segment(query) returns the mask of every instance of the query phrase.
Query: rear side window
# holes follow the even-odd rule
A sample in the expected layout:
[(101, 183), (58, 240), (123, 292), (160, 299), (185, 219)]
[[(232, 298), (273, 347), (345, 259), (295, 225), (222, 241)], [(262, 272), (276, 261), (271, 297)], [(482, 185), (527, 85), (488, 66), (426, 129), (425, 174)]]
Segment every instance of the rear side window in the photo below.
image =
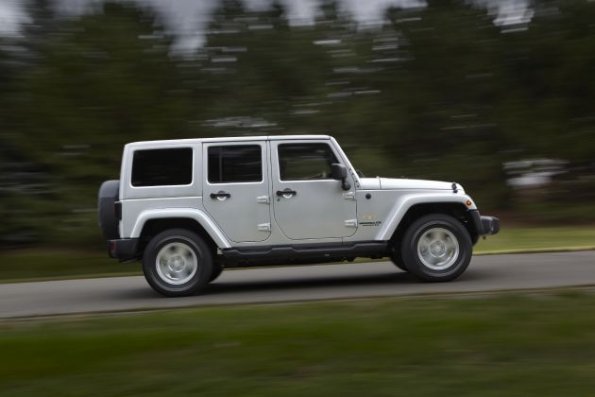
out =
[(134, 152), (133, 161), (131, 182), (134, 187), (160, 186), (187, 185), (192, 183), (192, 164), (193, 152), (191, 148), (174, 148), (170, 149), (162, 149), (138, 150)]
[(262, 150), (260, 145), (238, 145), (229, 146), (212, 146), (208, 148), (208, 179), (209, 183), (226, 183), (249, 182), (258, 182), (262, 181)]

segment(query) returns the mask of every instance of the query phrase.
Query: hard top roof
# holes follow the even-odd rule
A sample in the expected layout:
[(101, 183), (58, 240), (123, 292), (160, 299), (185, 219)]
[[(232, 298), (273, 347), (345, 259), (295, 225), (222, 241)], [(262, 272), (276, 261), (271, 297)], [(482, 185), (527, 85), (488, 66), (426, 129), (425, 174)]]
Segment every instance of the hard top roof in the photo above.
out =
[(169, 140), (138, 141), (127, 144), (126, 146), (139, 147), (173, 146), (198, 144), (203, 143), (222, 143), (239, 142), (262, 141), (293, 140), (328, 140), (332, 138), (328, 135), (277, 135), (273, 136), (252, 136), (230, 137), (206, 138), (177, 139)]

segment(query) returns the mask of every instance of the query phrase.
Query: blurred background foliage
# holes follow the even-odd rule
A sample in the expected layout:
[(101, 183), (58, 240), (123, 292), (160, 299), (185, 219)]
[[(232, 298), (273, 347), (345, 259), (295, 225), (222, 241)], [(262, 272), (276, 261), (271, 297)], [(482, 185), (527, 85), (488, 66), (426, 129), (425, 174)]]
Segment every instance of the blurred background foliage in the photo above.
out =
[(361, 27), (332, 1), (322, 1), (319, 15), (311, 26), (291, 26), (281, 3), (274, 1), (268, 11), (248, 11), (241, 1), (223, 0), (211, 17), (204, 44), (194, 51), (175, 51), (174, 39), (151, 8), (125, 3), (103, 3), (96, 11), (77, 17), (58, 16), (49, 0), (32, 0), (27, 3), (28, 20), (19, 35), (0, 39), (0, 245), (45, 244), (101, 246), (94, 208), (98, 186), (104, 179), (118, 179), (122, 145), (137, 140), (270, 134), (329, 133), (338, 139), (356, 166), (368, 176), (419, 177), (461, 182), (483, 209), (518, 222), (582, 223), (595, 221), (595, 2), (587, 0), (533, 0), (531, 21), (498, 27), (486, 10), (463, 0), (429, 0), (423, 8), (387, 9), (385, 24), (372, 28)]

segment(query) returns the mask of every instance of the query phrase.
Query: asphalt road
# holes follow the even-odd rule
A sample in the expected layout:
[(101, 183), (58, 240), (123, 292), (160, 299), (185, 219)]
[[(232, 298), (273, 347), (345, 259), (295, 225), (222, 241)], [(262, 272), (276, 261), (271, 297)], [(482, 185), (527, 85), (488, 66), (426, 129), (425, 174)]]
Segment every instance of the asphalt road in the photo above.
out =
[(0, 284), (0, 318), (43, 316), (67, 314), (120, 311), (225, 304), (265, 303), (425, 294), (462, 293), (595, 285), (595, 251), (566, 253), (528, 254), (476, 256), (465, 274), (455, 281), (446, 283), (420, 283), (388, 262), (267, 268), (226, 271), (201, 295), (183, 298), (165, 298), (153, 291), (142, 277), (125, 277), (5, 284)]

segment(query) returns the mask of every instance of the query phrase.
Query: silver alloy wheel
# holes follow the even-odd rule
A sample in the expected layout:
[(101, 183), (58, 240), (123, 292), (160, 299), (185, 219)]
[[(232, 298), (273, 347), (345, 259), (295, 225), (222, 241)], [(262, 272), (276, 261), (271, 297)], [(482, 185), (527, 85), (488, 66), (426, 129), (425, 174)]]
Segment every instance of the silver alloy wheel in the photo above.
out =
[(438, 271), (445, 270), (454, 264), (457, 260), (459, 256), (459, 244), (458, 240), (453, 233), (446, 229), (439, 227), (435, 227), (425, 231), (418, 240), (417, 249), (418, 258), (424, 265), (430, 269)]
[(194, 251), (188, 244), (180, 242), (168, 243), (160, 249), (156, 257), (156, 270), (159, 277), (165, 282), (171, 285), (181, 285), (186, 283), (194, 277), (198, 269), (198, 262), (197, 257)]

